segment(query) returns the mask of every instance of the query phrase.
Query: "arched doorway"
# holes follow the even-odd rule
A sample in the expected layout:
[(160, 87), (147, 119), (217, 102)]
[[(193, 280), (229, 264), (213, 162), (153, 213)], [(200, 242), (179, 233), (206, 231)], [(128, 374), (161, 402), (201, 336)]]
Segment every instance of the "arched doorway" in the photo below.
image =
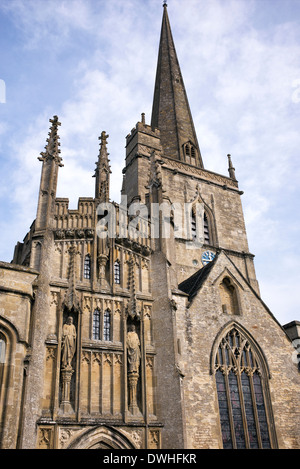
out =
[(102, 426), (96, 428), (90, 429), (83, 433), (82, 433), (69, 444), (68, 449), (132, 449), (136, 449), (134, 444), (125, 434), (120, 431), (116, 429), (111, 427)]

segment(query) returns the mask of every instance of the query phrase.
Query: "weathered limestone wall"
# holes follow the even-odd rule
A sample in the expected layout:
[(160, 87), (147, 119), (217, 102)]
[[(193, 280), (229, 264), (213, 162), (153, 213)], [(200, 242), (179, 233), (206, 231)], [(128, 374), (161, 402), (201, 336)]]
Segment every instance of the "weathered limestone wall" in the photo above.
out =
[(6, 348), (5, 359), (2, 377), (2, 384), (0, 396), (0, 417), (1, 447), (15, 449), (18, 442), (18, 433), (20, 429), (22, 410), (21, 406), (22, 402), (24, 383), (24, 368), (26, 365), (26, 356), (29, 351), (28, 347), (30, 342), (30, 323), (32, 316), (31, 305), (33, 298), (33, 284), (37, 277), (38, 273), (31, 269), (11, 264), (0, 262), (0, 319), (1, 339), (5, 341)]
[[(294, 350), (284, 331), (238, 273), (234, 269), (222, 253), (210, 274), (188, 309), (185, 298), (173, 295), (177, 305), (176, 317), (177, 335), (181, 345), (180, 350), (179, 366), (184, 375), (184, 397), (188, 448), (222, 448), (222, 441), (215, 378), (211, 371), (212, 349), (217, 336), (226, 324), (233, 321), (243, 326), (259, 345), (266, 358), (270, 373), (269, 386), (275, 423), (275, 427), (279, 448), (288, 449), (294, 449), (299, 448), (300, 440), (299, 422), (300, 418), (299, 408), (300, 376), (297, 365), (293, 362), (292, 357)], [(222, 298), (220, 292), (220, 284), (223, 274), (232, 273), (236, 281), (239, 304), (239, 315), (226, 314), (222, 308)]]

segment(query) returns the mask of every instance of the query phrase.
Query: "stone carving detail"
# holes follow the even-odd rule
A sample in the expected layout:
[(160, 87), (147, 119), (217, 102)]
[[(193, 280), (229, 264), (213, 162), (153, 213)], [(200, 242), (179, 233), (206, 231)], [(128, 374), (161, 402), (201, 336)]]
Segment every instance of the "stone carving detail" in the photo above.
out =
[(140, 359), (140, 341), (138, 336), (134, 325), (130, 325), (129, 328), (127, 335), (127, 346), (128, 368), (128, 372), (131, 373), (139, 373)]
[(64, 324), (63, 329), (61, 346), (62, 350), (61, 359), (61, 365), (62, 387), (62, 393), (61, 408), (64, 413), (68, 413), (72, 411), (70, 400), (70, 393), (71, 379), (74, 372), (72, 365), (72, 360), (74, 356), (76, 349), (76, 329), (73, 323), (73, 318), (69, 316), (66, 323)]
[(160, 434), (159, 430), (150, 430), (149, 433), (149, 449), (159, 449), (160, 447)]
[(77, 429), (65, 428), (60, 428), (59, 433), (59, 441), (61, 449), (65, 448), (69, 442), (69, 441), (73, 436), (74, 434), (78, 433), (79, 430)]
[(128, 372), (129, 394), (129, 408), (130, 412), (134, 415), (139, 414), (139, 411), (137, 403), (137, 385), (139, 377), (139, 372), (141, 355), (140, 348), (140, 341), (134, 325), (130, 325), (128, 330), (127, 337), (127, 350)]
[(186, 167), (185, 165), (178, 161), (168, 159), (167, 164), (172, 167), (177, 168), (182, 171), (192, 173), (206, 180), (211, 180), (224, 186), (231, 186), (238, 188), (238, 183), (234, 180), (218, 174), (205, 170), (191, 166)]
[(87, 229), (76, 229), (78, 230), (70, 229), (63, 229), (59, 228), (61, 229), (54, 230), (54, 236), (56, 240), (74, 239), (93, 238), (94, 234), (94, 230), (89, 228)]
[(38, 446), (41, 449), (51, 449), (52, 445), (52, 441), (53, 429), (51, 428), (40, 427), (39, 429)]
[(72, 369), (71, 363), (75, 353), (76, 347), (76, 329), (73, 323), (73, 319), (70, 315), (63, 327), (62, 342), (62, 356), (61, 361), (62, 369), (68, 369), (68, 370)]
[(54, 360), (56, 356), (56, 349), (53, 347), (47, 347), (46, 350), (46, 361), (50, 360)]

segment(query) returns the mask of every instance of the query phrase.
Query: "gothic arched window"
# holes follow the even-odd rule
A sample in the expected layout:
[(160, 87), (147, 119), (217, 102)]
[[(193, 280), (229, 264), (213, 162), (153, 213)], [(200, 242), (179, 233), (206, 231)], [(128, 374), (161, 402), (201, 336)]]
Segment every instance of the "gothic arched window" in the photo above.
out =
[(104, 313), (103, 324), (103, 340), (106, 341), (110, 341), (111, 339), (111, 317), (110, 310), (106, 310)]
[(91, 259), (89, 254), (88, 253), (85, 257), (84, 264), (84, 278), (86, 279), (90, 279), (91, 277)]
[(93, 339), (98, 340), (100, 340), (100, 318), (101, 314), (99, 309), (97, 307), (94, 311), (93, 316), (93, 326), (92, 335)]
[(275, 437), (273, 428), (269, 393), (268, 389), (266, 369), (262, 362), (262, 357), (257, 348), (237, 327), (233, 326), (221, 340), (215, 353), (214, 370), (216, 381), (223, 445), (224, 449), (263, 448), (270, 448), (275, 447)]
[(115, 284), (120, 284), (120, 264), (119, 260), (116, 260), (114, 264), (114, 280)]

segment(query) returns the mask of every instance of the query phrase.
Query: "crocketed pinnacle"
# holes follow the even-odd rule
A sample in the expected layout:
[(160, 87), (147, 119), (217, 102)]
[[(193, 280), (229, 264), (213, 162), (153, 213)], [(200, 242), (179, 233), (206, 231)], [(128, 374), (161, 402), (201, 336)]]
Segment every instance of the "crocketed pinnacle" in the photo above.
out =
[(45, 147), (45, 151), (40, 153), (41, 157), (38, 158), (39, 160), (44, 161), (49, 159), (53, 159), (59, 166), (63, 166), (62, 162), (62, 158), (60, 156), (60, 148), (59, 150), (60, 145), (58, 131), (58, 127), (62, 124), (58, 121), (58, 117), (56, 115), (48, 121), (52, 124), (49, 131), (48, 136), (49, 136), (46, 141), (47, 143)]
[(166, 4), (164, 4), (163, 18), (162, 22), (157, 69), (152, 111), (152, 118), (151, 123), (152, 127), (160, 129), (161, 142), (165, 156), (187, 162), (185, 150), (189, 156), (193, 156), (193, 164), (199, 167), (203, 167), (201, 155), (185, 88), (176, 52), (171, 30)]
[(100, 148), (98, 160), (96, 163), (95, 178), (96, 176), (95, 198), (102, 202), (108, 202), (109, 200), (110, 179), (110, 175), (111, 171), (108, 158), (109, 154), (107, 151), (107, 140), (109, 136), (103, 130), (99, 138), (100, 142)]

